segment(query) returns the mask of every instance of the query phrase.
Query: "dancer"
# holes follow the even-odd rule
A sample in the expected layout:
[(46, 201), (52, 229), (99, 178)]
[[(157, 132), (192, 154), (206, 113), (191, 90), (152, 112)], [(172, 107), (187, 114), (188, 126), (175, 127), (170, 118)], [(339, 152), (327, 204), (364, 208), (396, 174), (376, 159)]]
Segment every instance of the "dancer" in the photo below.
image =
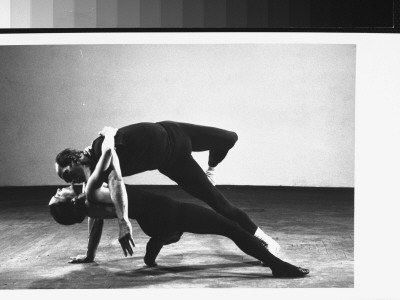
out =
[[(86, 154), (82, 151), (66, 149), (57, 155), (56, 162), (56, 168), (59, 176), (67, 182), (83, 182), (88, 180), (102, 154), (101, 149), (105, 139), (115, 142), (116, 152), (121, 163), (122, 176), (128, 176), (149, 170), (157, 169), (174, 181), (191, 195), (205, 202), (212, 208), (223, 216), (237, 223), (245, 230), (259, 239), (270, 252), (276, 254), (280, 248), (279, 244), (254, 224), (246, 213), (229, 202), (221, 192), (216, 189), (207, 176), (191, 155), (192, 151), (209, 151), (208, 169), (207, 174), (212, 176), (215, 167), (224, 159), (228, 152), (235, 144), (238, 138), (236, 133), (216, 128), (169, 121), (155, 123), (140, 123), (131, 125), (115, 130), (107, 127), (102, 133), (92, 144), (90, 153)], [(127, 200), (120, 180), (109, 180), (115, 177), (111, 168), (104, 172), (104, 180), (109, 182), (111, 198), (115, 206), (120, 226), (120, 243), (127, 245), (131, 231), (130, 223), (126, 216)]]
[[(128, 217), (136, 219), (139, 225), (146, 234), (151, 237), (147, 244), (144, 260), (145, 264), (151, 267), (157, 266), (156, 258), (163, 246), (177, 242), (184, 232), (203, 234), (214, 234), (228, 237), (245, 253), (263, 262), (264, 265), (270, 267), (275, 277), (303, 277), (310, 272), (306, 269), (295, 266), (281, 260), (272, 254), (253, 236), (244, 230), (237, 224), (209, 209), (194, 204), (182, 203), (167, 197), (142, 191), (131, 185), (126, 185), (128, 200)], [(86, 186), (86, 194), (76, 195), (71, 187), (59, 189), (49, 203), (50, 211), (54, 219), (60, 224), (69, 225), (82, 222), (87, 215), (95, 220), (89, 230), (89, 240), (87, 254), (72, 259), (72, 263), (85, 263), (93, 261), (102, 233), (103, 219), (117, 217), (110, 196), (109, 189), (102, 185), (102, 172), (110, 166), (116, 170), (114, 179), (119, 180), (120, 172), (118, 158), (112, 150), (106, 150), (102, 155)]]

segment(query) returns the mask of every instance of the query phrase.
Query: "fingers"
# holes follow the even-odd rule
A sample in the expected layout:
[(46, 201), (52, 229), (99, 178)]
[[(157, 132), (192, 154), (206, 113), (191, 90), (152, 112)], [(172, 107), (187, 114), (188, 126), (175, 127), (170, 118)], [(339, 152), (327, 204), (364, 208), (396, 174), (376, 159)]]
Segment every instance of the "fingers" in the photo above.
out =
[(131, 257), (133, 254), (133, 250), (130, 244), (128, 242), (128, 248), (127, 249)]
[[(121, 245), (121, 247), (124, 253), (124, 254), (126, 258), (128, 254), (128, 252), (131, 257), (133, 255), (133, 251), (132, 247), (133, 246), (134, 248), (134, 243), (132, 238), (130, 234), (126, 234), (126, 235), (119, 239), (119, 241)], [(132, 246), (131, 247), (131, 242), (132, 244)]]
[(94, 258), (90, 258), (86, 256), (80, 255), (79, 255), (75, 257), (70, 257), (70, 261), (69, 259), (68, 263), (75, 264), (86, 263), (90, 263), (94, 261)]
[(71, 257), (69, 261), (67, 262), (73, 264), (74, 264), (82, 262), (76, 257)]
[(132, 247), (135, 247), (135, 243), (132, 237), (130, 235), (129, 239), (130, 243), (131, 241)]
[(89, 146), (84, 149), (84, 154), (86, 155), (90, 155), (91, 150), (91, 146)]
[(99, 135), (105, 135), (106, 132), (110, 130), (108, 129), (111, 127), (106, 127), (108, 126), (104, 127), (100, 132), (99, 130)]
[(105, 132), (107, 127), (105, 127), (100, 131), (97, 133), (100, 135), (104, 135)]
[(130, 239), (127, 235), (127, 237), (125, 237), (126, 245), (126, 249), (130, 256), (134, 255), (133, 254), (133, 250), (132, 247), (130, 243)]
[(126, 245), (124, 241), (124, 238), (120, 238), (119, 241), (119, 242), (121, 245), (121, 247), (124, 253), (125, 257), (127, 256)]
[(115, 136), (116, 133), (118, 129), (116, 128), (111, 127), (107, 126), (102, 129), (102, 130), (97, 133), (100, 135), (105, 136), (107, 134), (111, 134)]

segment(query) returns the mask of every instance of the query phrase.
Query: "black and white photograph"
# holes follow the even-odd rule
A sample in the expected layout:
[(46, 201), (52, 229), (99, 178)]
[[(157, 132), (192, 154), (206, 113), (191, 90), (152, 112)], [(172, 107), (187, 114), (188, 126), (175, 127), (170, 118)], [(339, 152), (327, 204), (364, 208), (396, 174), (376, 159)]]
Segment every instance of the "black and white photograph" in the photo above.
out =
[[(372, 99), (365, 84), (381, 70), (370, 69), (365, 44), (357, 39), (307, 39), (285, 42), (286, 38), (246, 38), (234, 43), (229, 37), (218, 42), (218, 36), (208, 40), (200, 35), (197, 41), (186, 42), (185, 38), (171, 34), (171, 40), (154, 37), (123, 41), (123, 36), (103, 42), (80, 39), (68, 42), (46, 38), (46, 43), (33, 41), (2, 44), (0, 48), (1, 157), (0, 190), (0, 229), (1, 241), (0, 290), (53, 289), (258, 288), (357, 290), (356, 248), (365, 247), (365, 240), (371, 240), (371, 248), (362, 254), (383, 248), (381, 253), (358, 260), (375, 275), (381, 258), (387, 262), (393, 249), (387, 249), (370, 222), (389, 222), (394, 213), (382, 198), (371, 200), (365, 188), (371, 181), (365, 170), (382, 181), (391, 174), (372, 161), (375, 148), (368, 146), (368, 135), (381, 137), (372, 143), (382, 151), (387, 137), (391, 142), (399, 136), (386, 136), (390, 130), (399, 133), (392, 123), (389, 131), (379, 133), (379, 126), (392, 120), (390, 87), (379, 99)], [(370, 82), (372, 89), (394, 84), (379, 76), (383, 82)], [(366, 195), (366, 200), (357, 198), (356, 182), (363, 184), (358, 195)], [(371, 216), (371, 206), (376, 212), (387, 211), (387, 216)], [(379, 160), (397, 162), (389, 158), (395, 146)], [(362, 124), (377, 124), (371, 131)], [(389, 115), (385, 120), (381, 105)]]

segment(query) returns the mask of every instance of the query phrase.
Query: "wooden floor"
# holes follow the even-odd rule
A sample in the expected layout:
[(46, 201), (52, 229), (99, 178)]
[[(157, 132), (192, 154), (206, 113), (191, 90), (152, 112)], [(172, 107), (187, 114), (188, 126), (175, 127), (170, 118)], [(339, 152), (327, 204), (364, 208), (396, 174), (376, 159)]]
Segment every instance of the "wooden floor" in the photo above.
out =
[[(220, 236), (184, 234), (180, 242), (164, 247), (159, 256), (157, 268), (147, 268), (142, 260), (148, 238), (140, 230), (137, 223), (133, 220), (134, 236), (137, 246), (133, 257), (125, 258), (117, 240), (118, 228), (116, 220), (106, 220), (102, 239), (95, 262), (83, 265), (68, 264), (69, 257), (85, 253), (87, 242), (87, 222), (71, 226), (62, 226), (55, 223), (49, 214), (47, 206), (49, 199), (55, 193), (56, 187), (38, 187), (34, 188), (0, 188), (0, 289), (29, 289), (164, 288), (210, 287), (209, 288), (321, 288), (331, 287), (350, 288), (354, 286), (354, 189), (271, 188), (249, 187), (224, 187), (220, 188), (231, 201), (248, 213), (258, 226), (278, 240), (283, 250), (281, 258), (293, 263), (310, 269), (310, 275), (301, 279), (277, 279), (272, 277), (270, 269), (261, 266), (259, 262), (241, 252), (229, 239)], [(175, 187), (145, 187), (158, 193), (162, 193), (182, 201), (200, 203)]]

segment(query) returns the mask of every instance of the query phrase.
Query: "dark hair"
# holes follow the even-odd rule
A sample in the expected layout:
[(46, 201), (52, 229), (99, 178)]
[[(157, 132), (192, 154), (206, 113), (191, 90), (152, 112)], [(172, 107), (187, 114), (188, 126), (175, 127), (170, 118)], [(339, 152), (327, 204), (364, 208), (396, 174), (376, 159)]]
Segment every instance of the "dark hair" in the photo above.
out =
[(87, 196), (83, 193), (75, 198), (75, 201), (59, 202), (53, 203), (49, 205), (50, 213), (55, 221), (60, 224), (65, 225), (70, 225), (80, 223), (85, 219), (86, 215), (85, 199), (83, 199)]
[(73, 162), (77, 163), (81, 157), (83, 153), (83, 151), (67, 148), (60, 152), (56, 157), (56, 163), (62, 168), (69, 166)]

